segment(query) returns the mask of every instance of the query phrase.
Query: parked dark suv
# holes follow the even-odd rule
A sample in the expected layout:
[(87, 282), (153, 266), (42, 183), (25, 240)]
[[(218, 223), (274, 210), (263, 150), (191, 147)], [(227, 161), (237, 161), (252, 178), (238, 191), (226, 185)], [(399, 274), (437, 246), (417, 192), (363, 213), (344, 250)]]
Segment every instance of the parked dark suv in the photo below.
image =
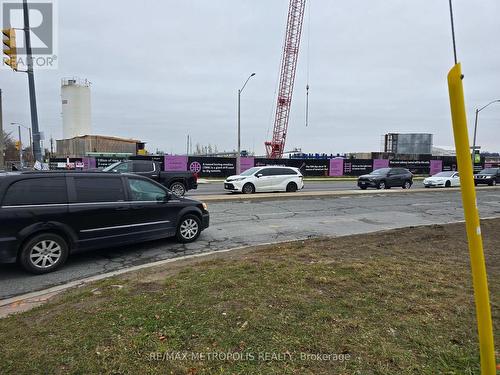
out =
[(102, 172), (46, 172), (0, 173), (0, 262), (4, 263), (17, 261), (22, 267), (31, 272), (39, 274), (53, 271), (63, 265), (69, 255), (78, 251), (123, 245), (167, 237), (174, 236), (181, 242), (190, 242), (196, 240), (200, 234), (209, 224), (209, 214), (204, 203), (176, 196), (163, 186), (145, 177), (129, 174), (113, 174)]
[(492, 186), (494, 186), (498, 184), (496, 183), (500, 183), (500, 168), (485, 168), (477, 174), (474, 175), (474, 181), (475, 185), (482, 184), (486, 184)]
[(382, 168), (373, 171), (369, 174), (360, 176), (358, 179), (358, 185), (362, 190), (372, 187), (379, 189), (388, 189), (392, 187), (401, 187), (404, 189), (409, 189), (413, 183), (413, 175), (408, 169), (402, 168)]

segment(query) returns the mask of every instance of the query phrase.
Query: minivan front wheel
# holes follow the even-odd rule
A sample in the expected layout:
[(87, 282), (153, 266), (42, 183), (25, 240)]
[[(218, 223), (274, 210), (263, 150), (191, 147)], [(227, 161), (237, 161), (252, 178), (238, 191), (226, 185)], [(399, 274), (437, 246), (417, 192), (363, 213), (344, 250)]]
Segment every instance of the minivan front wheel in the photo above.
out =
[(201, 232), (201, 221), (197, 216), (193, 215), (185, 215), (179, 223), (176, 236), (178, 241), (182, 243), (187, 243), (195, 241), (199, 236)]
[(68, 256), (69, 250), (67, 242), (59, 235), (51, 233), (45, 233), (34, 236), (23, 245), (19, 258), (19, 262), (22, 267), (29, 272), (36, 274), (41, 274), (51, 272), (63, 265), (66, 261)]
[(297, 184), (293, 182), (291, 182), (287, 184), (286, 188), (286, 192), (296, 192), (298, 189)]
[(251, 183), (247, 183), (243, 186), (242, 191), (245, 194), (253, 194), (255, 192), (255, 188), (253, 184)]

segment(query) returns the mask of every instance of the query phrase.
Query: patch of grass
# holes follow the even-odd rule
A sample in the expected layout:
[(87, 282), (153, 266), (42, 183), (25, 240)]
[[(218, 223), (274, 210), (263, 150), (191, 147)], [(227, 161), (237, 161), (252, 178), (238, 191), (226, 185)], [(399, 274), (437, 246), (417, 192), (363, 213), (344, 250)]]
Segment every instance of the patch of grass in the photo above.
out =
[[(479, 374), (479, 357), (467, 249), (463, 225), (450, 225), (397, 230), (374, 234), (299, 242), (272, 246), (202, 261), (194, 261), (173, 269), (158, 268), (107, 280), (68, 292), (45, 305), (25, 313), (0, 320), (0, 373), (66, 373), (99, 374), (104, 373), (245, 374)], [(500, 257), (497, 251), (500, 229), (500, 219), (484, 222), (483, 228), (496, 333), (500, 324)], [(323, 354), (322, 361), (312, 355)]]

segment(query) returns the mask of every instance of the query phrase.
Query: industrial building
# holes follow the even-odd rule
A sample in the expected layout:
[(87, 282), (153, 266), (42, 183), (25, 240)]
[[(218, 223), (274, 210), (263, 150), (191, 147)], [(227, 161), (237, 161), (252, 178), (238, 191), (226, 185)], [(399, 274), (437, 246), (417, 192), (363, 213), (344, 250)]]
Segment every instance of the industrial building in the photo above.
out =
[(93, 135), (83, 135), (67, 139), (57, 140), (56, 143), (57, 148), (56, 155), (58, 157), (70, 157), (75, 158), (88, 156), (88, 155), (97, 153), (108, 154), (121, 154), (136, 155), (137, 153), (144, 154), (139, 151), (144, 149), (144, 143), (138, 140), (121, 138), (109, 136)]
[(63, 128), (63, 138), (67, 139), (92, 133), (91, 120), (91, 106), (90, 81), (77, 78), (64, 78), (61, 82), (62, 114)]
[(423, 154), (430, 155), (432, 154), (433, 136), (432, 134), (424, 133), (389, 133), (384, 135), (384, 152), (396, 154)]

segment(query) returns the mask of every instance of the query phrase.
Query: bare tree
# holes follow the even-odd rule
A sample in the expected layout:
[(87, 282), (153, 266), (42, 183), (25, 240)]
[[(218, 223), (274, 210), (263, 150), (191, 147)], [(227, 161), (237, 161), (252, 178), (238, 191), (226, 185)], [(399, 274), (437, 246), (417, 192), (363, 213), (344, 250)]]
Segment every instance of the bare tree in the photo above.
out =
[(2, 136), (2, 140), (4, 147), (5, 156), (4, 160), (7, 161), (19, 160), (18, 152), (16, 149), (15, 144), (15, 140), (12, 138), (11, 133), (6, 133), (4, 130), (1, 135)]

